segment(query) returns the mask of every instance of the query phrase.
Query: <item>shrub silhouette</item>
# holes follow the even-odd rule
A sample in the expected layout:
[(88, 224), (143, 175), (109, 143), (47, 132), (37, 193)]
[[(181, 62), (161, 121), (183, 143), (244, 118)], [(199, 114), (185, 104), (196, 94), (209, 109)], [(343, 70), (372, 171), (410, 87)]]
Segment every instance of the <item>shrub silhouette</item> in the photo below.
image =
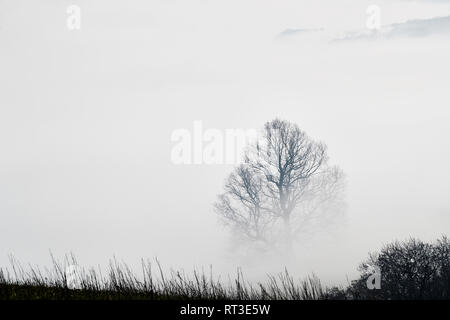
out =
[[(360, 265), (361, 277), (357, 280), (352, 282), (351, 286), (345, 290), (346, 292), (345, 297), (349, 299), (445, 299), (450, 298), (450, 242), (448, 238), (444, 236), (432, 244), (415, 239), (411, 239), (404, 242), (395, 242), (384, 246), (379, 254), (370, 254), (368, 260)], [(375, 266), (379, 268), (381, 273), (381, 289), (368, 290), (367, 281)]]

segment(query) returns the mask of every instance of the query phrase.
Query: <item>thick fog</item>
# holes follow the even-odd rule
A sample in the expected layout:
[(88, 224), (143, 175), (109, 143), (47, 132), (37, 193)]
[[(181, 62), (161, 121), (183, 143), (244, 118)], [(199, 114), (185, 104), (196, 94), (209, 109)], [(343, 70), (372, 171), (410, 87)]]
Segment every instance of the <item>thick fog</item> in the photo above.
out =
[[(450, 131), (449, 85), (450, 65), (450, 1), (366, 1), (362, 0), (284, 1), (174, 1), (0, 0), (0, 266), (8, 266), (8, 253), (22, 261), (44, 266), (50, 264), (50, 249), (57, 258), (73, 251), (82, 265), (105, 265), (112, 256), (136, 266), (141, 258), (158, 258), (164, 267), (188, 270), (212, 266), (216, 273), (233, 273), (239, 265), (249, 277), (258, 278), (287, 268), (296, 276), (305, 276), (313, 272), (329, 283), (344, 283), (357, 275), (357, 265), (386, 242), (411, 237), (432, 240), (449, 231)], [(234, 247), (229, 230), (221, 225), (212, 207), (233, 164), (174, 164), (171, 157), (174, 131), (184, 128), (193, 133), (194, 121), (201, 121), (204, 129), (261, 129), (265, 122), (277, 117), (295, 122), (313, 138), (327, 143), (331, 163), (342, 167), (347, 178), (345, 218), (305, 237), (296, 249), (296, 261), (279, 259), (249, 259)], [(382, 29), (369, 32), (367, 8), (376, 3)], [(79, 29), (70, 24), (71, 4), (80, 9)]]

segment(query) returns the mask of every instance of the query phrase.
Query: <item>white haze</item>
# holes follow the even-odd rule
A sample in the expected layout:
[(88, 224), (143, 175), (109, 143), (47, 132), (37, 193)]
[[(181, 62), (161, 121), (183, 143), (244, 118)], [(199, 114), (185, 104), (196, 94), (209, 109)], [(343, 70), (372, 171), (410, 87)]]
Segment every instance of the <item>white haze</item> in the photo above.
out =
[[(0, 0), (0, 266), (8, 266), (8, 254), (12, 252), (20, 261), (49, 265), (49, 249), (58, 257), (72, 251), (83, 265), (105, 265), (113, 255), (132, 265), (138, 265), (140, 259), (157, 257), (165, 267), (190, 269), (212, 265), (216, 273), (233, 273), (239, 265), (250, 278), (262, 279), (266, 273), (282, 271), (285, 265), (297, 277), (314, 272), (328, 283), (343, 283), (356, 276), (358, 264), (384, 243), (413, 236), (430, 241), (448, 232), (450, 225), (450, 201), (448, 195), (450, 176), (449, 78), (450, 34), (441, 33), (418, 37), (403, 36), (387, 39), (333, 42), (344, 34), (365, 29), (367, 7), (373, 3), (361, 0), (287, 1), (115, 1), (73, 1), (83, 9), (81, 31), (69, 31), (66, 27), (66, 8), (73, 2), (54, 0)], [(280, 259), (243, 259), (233, 251), (228, 231), (219, 224), (212, 205), (232, 167), (228, 165), (173, 165), (170, 160), (172, 131), (181, 128), (192, 130), (193, 121), (201, 120), (206, 128), (261, 128), (265, 122), (276, 117), (295, 122), (312, 137), (328, 144), (331, 162), (341, 167), (347, 175), (347, 214), (341, 224), (304, 240), (297, 250), (297, 259), (288, 262)], [(450, 1), (379, 1), (383, 25), (450, 15)], [(287, 29), (320, 30), (279, 37)]]

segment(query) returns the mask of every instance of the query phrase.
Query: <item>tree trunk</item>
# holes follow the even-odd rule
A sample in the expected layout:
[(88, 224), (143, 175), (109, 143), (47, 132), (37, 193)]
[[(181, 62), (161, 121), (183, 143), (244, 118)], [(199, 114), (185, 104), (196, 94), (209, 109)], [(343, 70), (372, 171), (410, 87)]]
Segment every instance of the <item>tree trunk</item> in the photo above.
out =
[(283, 224), (284, 228), (283, 232), (284, 232), (283, 236), (284, 240), (284, 248), (283, 248), (286, 252), (287, 254), (291, 254), (293, 250), (292, 241), (292, 234), (290, 222), (290, 217), (289, 215), (285, 215), (283, 219)]

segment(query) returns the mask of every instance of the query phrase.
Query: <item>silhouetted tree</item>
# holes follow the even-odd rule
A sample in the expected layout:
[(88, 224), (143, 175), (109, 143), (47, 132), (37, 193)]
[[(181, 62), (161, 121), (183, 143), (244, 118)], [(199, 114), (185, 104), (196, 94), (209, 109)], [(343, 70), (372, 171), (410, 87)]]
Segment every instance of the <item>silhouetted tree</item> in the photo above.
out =
[(224, 222), (236, 231), (250, 239), (260, 241), (264, 243), (272, 243), (276, 236), (281, 233), (289, 246), (293, 237), (301, 231), (308, 221), (314, 219), (330, 203), (339, 196), (342, 189), (342, 172), (338, 167), (329, 167), (326, 146), (322, 143), (316, 142), (308, 137), (296, 124), (276, 119), (265, 124), (262, 136), (254, 143), (248, 147), (243, 164), (239, 165), (230, 175), (225, 184), (225, 192), (220, 195), (215, 207)]

